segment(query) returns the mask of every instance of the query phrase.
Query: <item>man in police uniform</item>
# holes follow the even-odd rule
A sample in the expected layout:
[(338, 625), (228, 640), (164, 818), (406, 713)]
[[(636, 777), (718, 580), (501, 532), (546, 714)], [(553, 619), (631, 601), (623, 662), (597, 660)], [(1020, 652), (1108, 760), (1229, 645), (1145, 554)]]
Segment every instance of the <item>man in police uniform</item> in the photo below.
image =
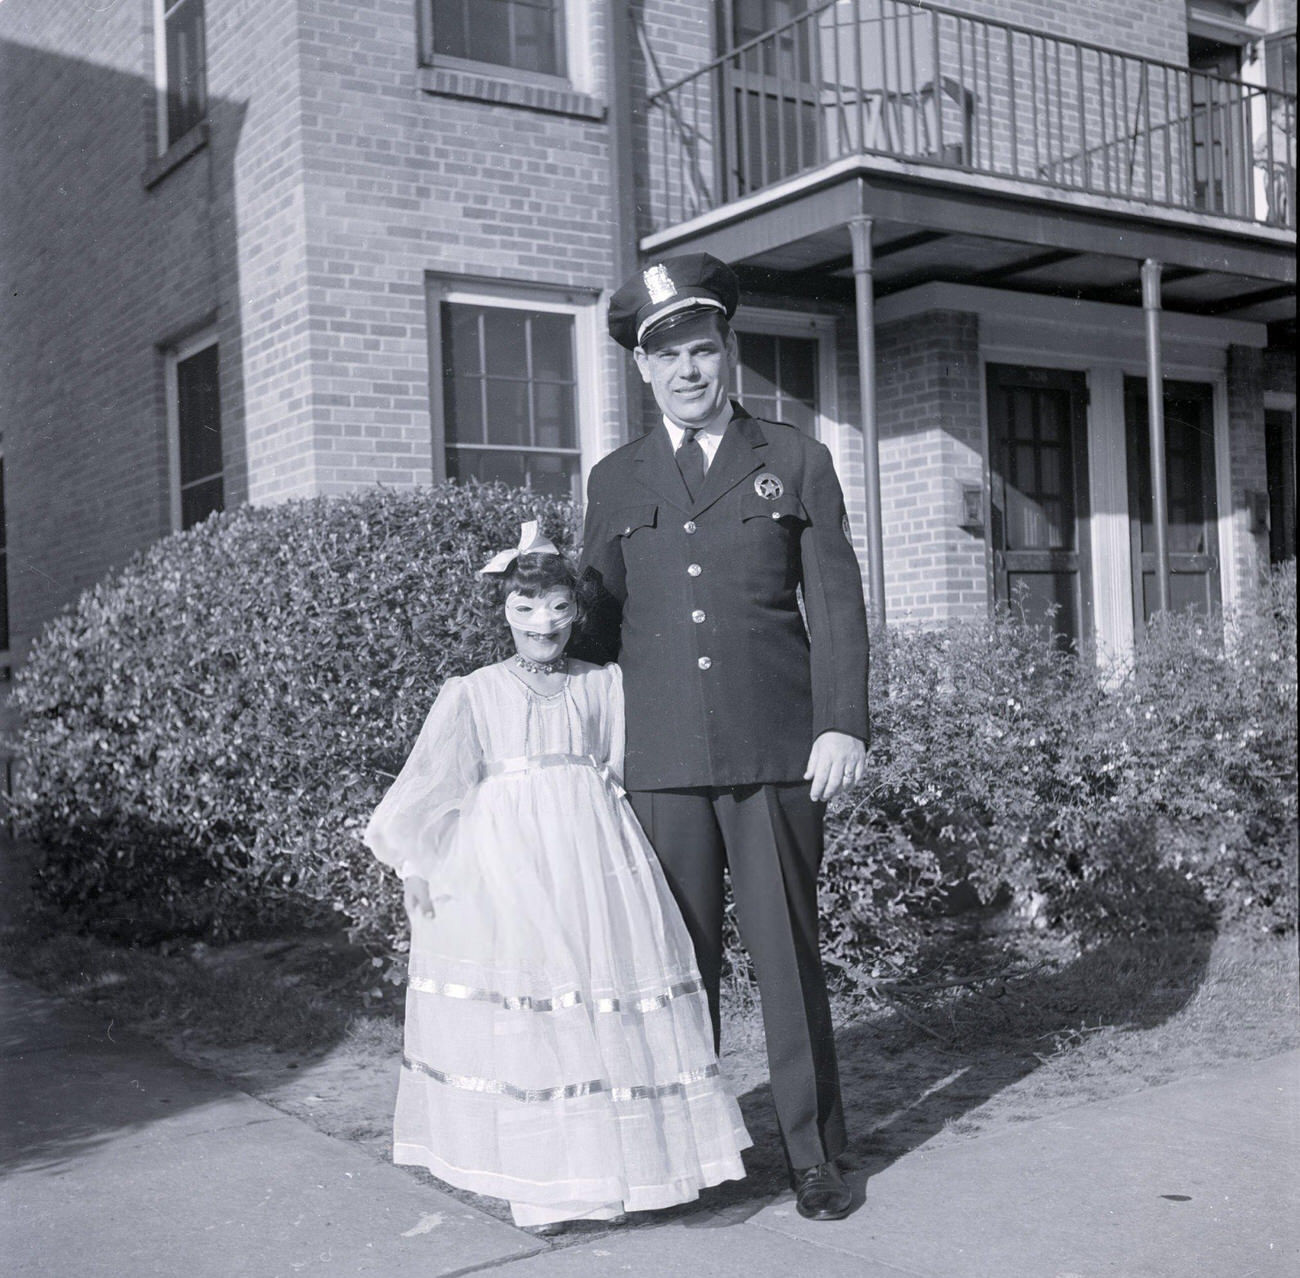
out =
[(868, 737), (866, 620), (858, 565), (848, 537), (842, 494), (826, 447), (788, 425), (753, 418), (727, 395), (738, 346), (729, 325), (740, 291), (733, 271), (706, 253), (662, 260), (637, 273), (614, 294), (608, 311), (611, 336), (632, 353), (663, 414), (663, 424), (602, 460), (590, 474), (583, 559), (598, 592), (596, 632), (605, 636), (603, 658), (617, 657), (623, 669), (627, 712), (626, 784), (633, 807), (653, 844), (691, 932), (718, 1034), (724, 865), (730, 872), (738, 922), (759, 982), (774, 1101), (801, 1215), (834, 1220), (848, 1213), (852, 1198), (834, 1161), (846, 1146), (831, 1022), (817, 939), (817, 874), (821, 858), (824, 801), (863, 778)]

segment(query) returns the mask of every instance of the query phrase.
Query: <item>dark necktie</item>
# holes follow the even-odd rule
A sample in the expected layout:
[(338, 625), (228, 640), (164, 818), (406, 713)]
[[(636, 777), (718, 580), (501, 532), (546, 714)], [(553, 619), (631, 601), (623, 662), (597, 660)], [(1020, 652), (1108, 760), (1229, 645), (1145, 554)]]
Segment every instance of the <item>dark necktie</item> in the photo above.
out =
[(701, 428), (685, 428), (682, 442), (675, 452), (676, 463), (692, 500), (694, 500), (703, 486), (705, 474), (705, 462), (703, 450), (697, 438)]

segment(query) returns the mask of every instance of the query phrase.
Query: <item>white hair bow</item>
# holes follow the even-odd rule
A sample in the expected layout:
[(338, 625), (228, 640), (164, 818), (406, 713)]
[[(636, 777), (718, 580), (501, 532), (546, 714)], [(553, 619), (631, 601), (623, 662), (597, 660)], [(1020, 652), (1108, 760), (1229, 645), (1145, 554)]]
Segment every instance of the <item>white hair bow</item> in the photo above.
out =
[(479, 575), (499, 574), (505, 573), (519, 556), (532, 553), (557, 554), (561, 553), (551, 540), (540, 534), (538, 521), (532, 520), (521, 523), (520, 540), (518, 546), (498, 552), (479, 570)]

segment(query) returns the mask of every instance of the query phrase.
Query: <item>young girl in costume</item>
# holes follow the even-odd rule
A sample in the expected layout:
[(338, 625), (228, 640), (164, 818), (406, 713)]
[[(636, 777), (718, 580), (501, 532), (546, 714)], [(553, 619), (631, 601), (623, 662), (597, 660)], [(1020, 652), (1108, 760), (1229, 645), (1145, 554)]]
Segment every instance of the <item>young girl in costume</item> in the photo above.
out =
[(480, 571), (495, 579), (517, 651), (512, 658), (445, 682), (403, 769), (370, 820), (364, 839), (377, 857), (400, 873), (412, 929), (403, 1058), (394, 1125), (394, 1161), (423, 1166), (453, 1186), (510, 1200), (515, 1223), (552, 1234), (568, 1219), (604, 1219), (692, 1200), (702, 1187), (745, 1175), (739, 1151), (750, 1144), (736, 1104), (719, 1075), (707, 1003), (689, 939), (657, 862), (619, 786), (624, 734), (621, 676), (617, 665), (595, 666), (563, 656), (579, 610), (573, 565), (528, 522), (518, 548), (498, 554)]

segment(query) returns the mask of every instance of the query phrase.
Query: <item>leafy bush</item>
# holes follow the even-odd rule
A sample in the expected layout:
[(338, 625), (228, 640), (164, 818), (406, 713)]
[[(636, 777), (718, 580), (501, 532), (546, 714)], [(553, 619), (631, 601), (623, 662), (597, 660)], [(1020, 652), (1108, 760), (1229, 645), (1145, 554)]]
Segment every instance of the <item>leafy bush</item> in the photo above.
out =
[(1158, 618), (1127, 668), (1098, 669), (1055, 647), (1048, 630), (1003, 613), (985, 625), (965, 625), (929, 632), (891, 631), (875, 640), (872, 701), (877, 737), (870, 780), (830, 812), (822, 897), (828, 954), (849, 968), (880, 949), (909, 952), (918, 924), (970, 883), (987, 903), (1003, 892), (1041, 924), (1056, 923), (1084, 939), (1111, 931), (1198, 925), (1215, 916), (1272, 930), (1293, 929), (1296, 891), (1296, 650), (1295, 563), (1276, 571), (1250, 607), (1231, 620), (1228, 637), (1203, 619), (1185, 615)]
[[(124, 937), (248, 935), (294, 921), (340, 917), (377, 954), (403, 948), (398, 883), (359, 843), (359, 828), (399, 768), (443, 679), (499, 657), (508, 636), (474, 574), (491, 552), (514, 541), (520, 520), (537, 516), (560, 544), (573, 543), (576, 511), (517, 489), (451, 486), (418, 492), (383, 491), (233, 511), (159, 543), (53, 623), (35, 646), (14, 694), (25, 717), (16, 820), (42, 848), (40, 875), (49, 898), (88, 925)], [(974, 891), (985, 901), (1001, 898), (1081, 938), (1113, 931), (1203, 924), (1213, 914), (1276, 930), (1293, 926), (1296, 734), (1295, 577), (1292, 565), (1232, 625), (1228, 642), (1204, 620), (1173, 616), (1151, 629), (1129, 669), (1098, 670), (1055, 647), (1046, 631), (1009, 616), (936, 631), (892, 630), (876, 638), (873, 660), (874, 741), (869, 782), (831, 808), (821, 896), (828, 957), (850, 971), (883, 957), (906, 961), (929, 917)]]
[(46, 892), (59, 906), (101, 931), (134, 938), (187, 933), (223, 938), (341, 912), (358, 935), (382, 945), (403, 932), (398, 885), (358, 841), (358, 828), (397, 772), (442, 681), (500, 656), (509, 632), (474, 574), (491, 553), (517, 541), (520, 521), (537, 517), (559, 544), (572, 544), (572, 506), (497, 485), (401, 492), (383, 490), (232, 511), (158, 543), (48, 626), (18, 678), (15, 695), (24, 719), (15, 821), (44, 850), (39, 873)]

